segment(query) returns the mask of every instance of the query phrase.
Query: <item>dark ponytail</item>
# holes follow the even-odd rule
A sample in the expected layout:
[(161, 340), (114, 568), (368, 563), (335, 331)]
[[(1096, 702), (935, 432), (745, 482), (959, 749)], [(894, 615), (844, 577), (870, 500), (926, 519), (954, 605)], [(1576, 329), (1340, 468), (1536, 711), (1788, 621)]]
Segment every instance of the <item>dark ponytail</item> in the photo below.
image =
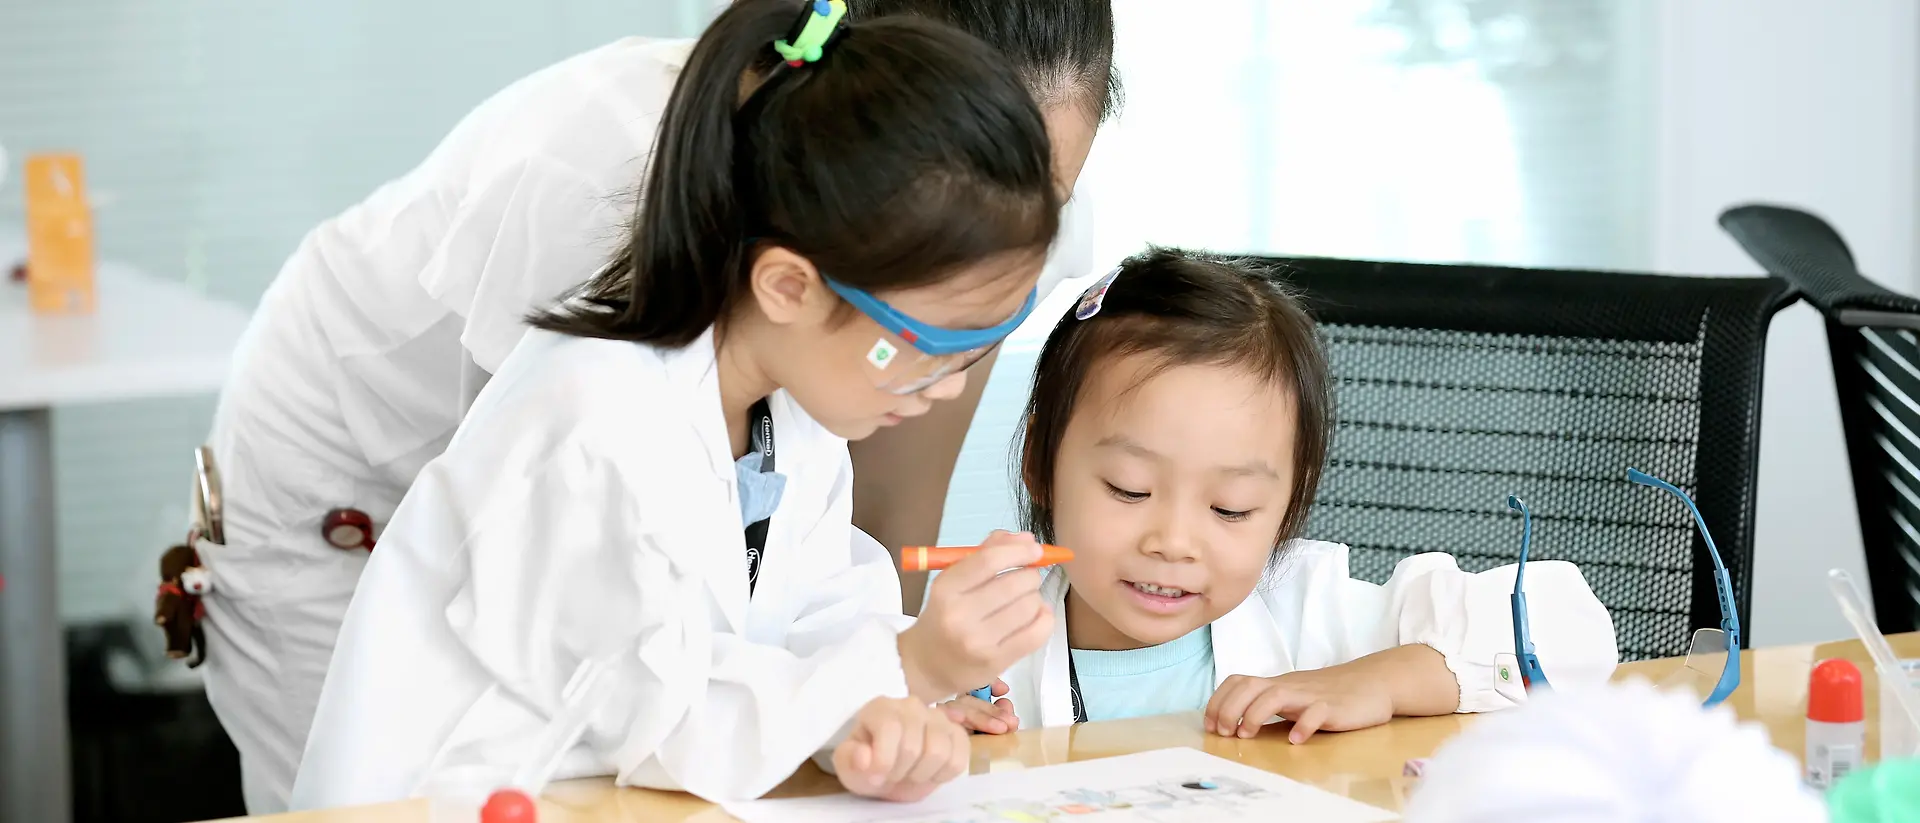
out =
[(943, 24), (911, 18), (888, 18), (851, 25), (816, 64), (785, 67), (770, 43), (788, 36), (803, 7), (792, 0), (742, 0), (729, 7), (701, 37), (676, 85), (659, 129), (629, 242), (602, 271), (559, 308), (529, 318), (533, 326), (573, 335), (683, 347), (728, 314), (747, 289), (750, 240), (788, 247), (840, 281), (872, 292), (920, 286), (1000, 253), (1024, 251), (1042, 254), (1058, 228), (1045, 124), (1017, 74), (977, 39)]

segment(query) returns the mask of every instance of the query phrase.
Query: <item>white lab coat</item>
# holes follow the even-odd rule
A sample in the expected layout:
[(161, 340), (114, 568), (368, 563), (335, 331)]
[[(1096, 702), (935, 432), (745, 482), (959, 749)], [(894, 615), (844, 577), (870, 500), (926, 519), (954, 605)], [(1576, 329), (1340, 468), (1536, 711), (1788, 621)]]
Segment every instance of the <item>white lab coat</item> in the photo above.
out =
[[(209, 659), (204, 668), (209, 699), (240, 753), (247, 806), (255, 815), (283, 811), (337, 633), (366, 557), (330, 547), (318, 535), (324, 513), (336, 507), (358, 507), (383, 528), (425, 464), (441, 453), (476, 394), (520, 339), (525, 315), (593, 275), (621, 243), (657, 126), (692, 41), (628, 38), (576, 56), (523, 78), (476, 107), (418, 167), (307, 234), (264, 296), (234, 360), (209, 439), (225, 480), (226, 546), (199, 545), (215, 583), (207, 604)], [(1040, 285), (1043, 298), (1062, 278), (1087, 274), (1092, 264), (1084, 209), (1069, 208)]]
[(560, 777), (612, 774), (623, 784), (683, 790), (715, 800), (758, 797), (834, 741), (858, 709), (873, 698), (908, 694), (895, 640), (902, 626), (897, 578), (886, 551), (851, 527), (851, 467), (845, 441), (824, 430), (782, 391), (769, 399), (785, 491), (771, 523), (759, 581), (750, 598), (734, 465), (720, 405), (711, 333), (680, 351), (532, 331), (482, 394), (448, 449), (421, 473), (375, 552), (346, 616), (292, 797), (296, 809), (405, 799), (438, 769), (483, 764), (511, 769), (531, 754), (530, 743), (559, 708), (561, 691), (580, 663), (607, 650), (638, 649), (621, 671), (624, 712), (605, 718), (568, 759)]
[[(1507, 565), (1473, 575), (1459, 570), (1450, 554), (1425, 553), (1402, 560), (1384, 586), (1350, 578), (1346, 545), (1297, 539), (1288, 545), (1278, 568), (1247, 600), (1211, 625), (1216, 685), (1235, 674), (1264, 677), (1334, 666), (1399, 645), (1426, 643), (1441, 653), (1460, 685), (1459, 712), (1482, 712), (1520, 704), (1526, 696), (1515, 660), (1509, 602), (1515, 566)], [(1574, 565), (1563, 561), (1530, 561), (1526, 585), (1531, 636), (1543, 667), (1554, 684), (1574, 687), (1607, 681), (1619, 662), (1612, 620)], [(1065, 615), (1066, 574), (1055, 568), (1041, 588), (1060, 616), (1049, 644), (1016, 664), (1003, 678), (1023, 729), (1073, 724)]]

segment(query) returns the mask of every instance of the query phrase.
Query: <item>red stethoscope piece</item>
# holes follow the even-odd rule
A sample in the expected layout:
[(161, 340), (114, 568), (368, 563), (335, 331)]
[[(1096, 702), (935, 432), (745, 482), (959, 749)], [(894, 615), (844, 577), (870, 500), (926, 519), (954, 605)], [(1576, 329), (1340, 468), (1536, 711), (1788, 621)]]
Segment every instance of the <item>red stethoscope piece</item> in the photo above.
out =
[(373, 523), (368, 515), (358, 509), (342, 508), (328, 511), (323, 520), (321, 531), (323, 539), (331, 546), (344, 550), (364, 549), (370, 551), (374, 548)]

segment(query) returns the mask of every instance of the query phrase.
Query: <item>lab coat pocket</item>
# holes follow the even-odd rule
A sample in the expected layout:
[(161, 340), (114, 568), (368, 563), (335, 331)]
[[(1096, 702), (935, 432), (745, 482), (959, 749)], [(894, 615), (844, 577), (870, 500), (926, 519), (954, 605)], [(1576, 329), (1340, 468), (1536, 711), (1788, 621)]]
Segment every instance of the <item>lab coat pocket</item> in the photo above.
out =
[(208, 595), (232, 602), (272, 599), (293, 575), (295, 564), (290, 556), (269, 546), (251, 542), (241, 543), (217, 544), (200, 537), (192, 544), (202, 567), (208, 570), (212, 583)]
[[(336, 550), (316, 558), (271, 545), (229, 543), (221, 546), (202, 539), (193, 544), (213, 583), (204, 600), (208, 630), (216, 639), (215, 655), (239, 655), (260, 669), (258, 676), (265, 692), (296, 691), (316, 698), (365, 558)], [(230, 659), (218, 663), (238, 666), (241, 661)]]
[(301, 702), (292, 693), (299, 689), (303, 697), (316, 697), (331, 647), (330, 642), (317, 661), (304, 667), (287, 642), (282, 612), (275, 596), (291, 573), (292, 559), (265, 546), (237, 544), (220, 545), (201, 538), (192, 544), (202, 566), (208, 570), (211, 586), (200, 602), (205, 611), (200, 624), (207, 638), (207, 696), (244, 747), (284, 718), (296, 714), (291, 707)]
[[(209, 599), (262, 613), (248, 620), (264, 621), (266, 612), (275, 613), (288, 620), (318, 627), (315, 639), (329, 649), (368, 558), (366, 552), (340, 550), (324, 544), (316, 530), (311, 535), (283, 535), (275, 542), (242, 542), (231, 539), (225, 546), (198, 539), (194, 546), (213, 581)], [(314, 545), (297, 547), (289, 544), (305, 541)]]

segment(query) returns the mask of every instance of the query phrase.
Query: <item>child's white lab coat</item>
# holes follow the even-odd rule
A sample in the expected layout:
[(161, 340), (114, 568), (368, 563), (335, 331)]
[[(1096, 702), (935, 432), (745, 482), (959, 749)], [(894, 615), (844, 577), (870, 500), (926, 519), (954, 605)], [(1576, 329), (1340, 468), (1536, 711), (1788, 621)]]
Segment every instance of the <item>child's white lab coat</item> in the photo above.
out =
[(886, 551), (851, 527), (851, 468), (845, 442), (813, 422), (783, 391), (770, 398), (779, 470), (788, 477), (751, 599), (733, 459), (720, 407), (712, 333), (679, 351), (531, 331), (483, 393), (446, 452), (426, 467), (375, 550), (346, 616), (292, 795), (297, 809), (407, 798), (436, 770), (479, 762), (510, 769), (522, 763), (581, 661), (609, 650), (625, 650), (620, 703), (569, 757), (560, 777), (613, 773), (622, 784), (685, 790), (712, 799), (753, 797), (768, 791), (838, 736), (854, 713), (872, 698), (907, 694), (898, 654), (899, 588)]
[[(240, 752), (247, 806), (254, 815), (283, 811), (337, 634), (366, 555), (332, 548), (320, 536), (322, 518), (333, 507), (354, 506), (383, 528), (425, 464), (441, 453), (474, 396), (522, 337), (524, 317), (595, 274), (623, 242), (658, 124), (693, 41), (626, 38), (540, 69), (480, 103), (417, 167), (307, 234), (264, 295), (234, 361), (209, 440), (224, 476), (227, 546), (198, 546), (215, 580), (208, 604), (208, 698)], [(1042, 299), (1063, 279), (1091, 273), (1091, 235), (1083, 205), (1064, 209), (1062, 230), (1038, 286)]]
[[(1525, 695), (1514, 653), (1510, 604), (1515, 566), (1507, 565), (1473, 575), (1460, 570), (1450, 555), (1429, 552), (1402, 560), (1385, 586), (1350, 578), (1346, 545), (1298, 539), (1289, 543), (1276, 571), (1247, 600), (1211, 625), (1216, 685), (1235, 674), (1263, 677), (1333, 666), (1400, 645), (1423, 643), (1441, 652), (1460, 685), (1459, 712), (1491, 711), (1524, 702)], [(1573, 564), (1562, 561), (1531, 561), (1526, 579), (1530, 633), (1543, 667), (1554, 684), (1576, 685), (1605, 682), (1619, 661), (1612, 619)], [(1065, 611), (1066, 575), (1057, 568), (1048, 574), (1041, 591), (1057, 609), (1056, 629), (1048, 645), (1016, 664), (1004, 677), (1022, 728), (1073, 724)]]

